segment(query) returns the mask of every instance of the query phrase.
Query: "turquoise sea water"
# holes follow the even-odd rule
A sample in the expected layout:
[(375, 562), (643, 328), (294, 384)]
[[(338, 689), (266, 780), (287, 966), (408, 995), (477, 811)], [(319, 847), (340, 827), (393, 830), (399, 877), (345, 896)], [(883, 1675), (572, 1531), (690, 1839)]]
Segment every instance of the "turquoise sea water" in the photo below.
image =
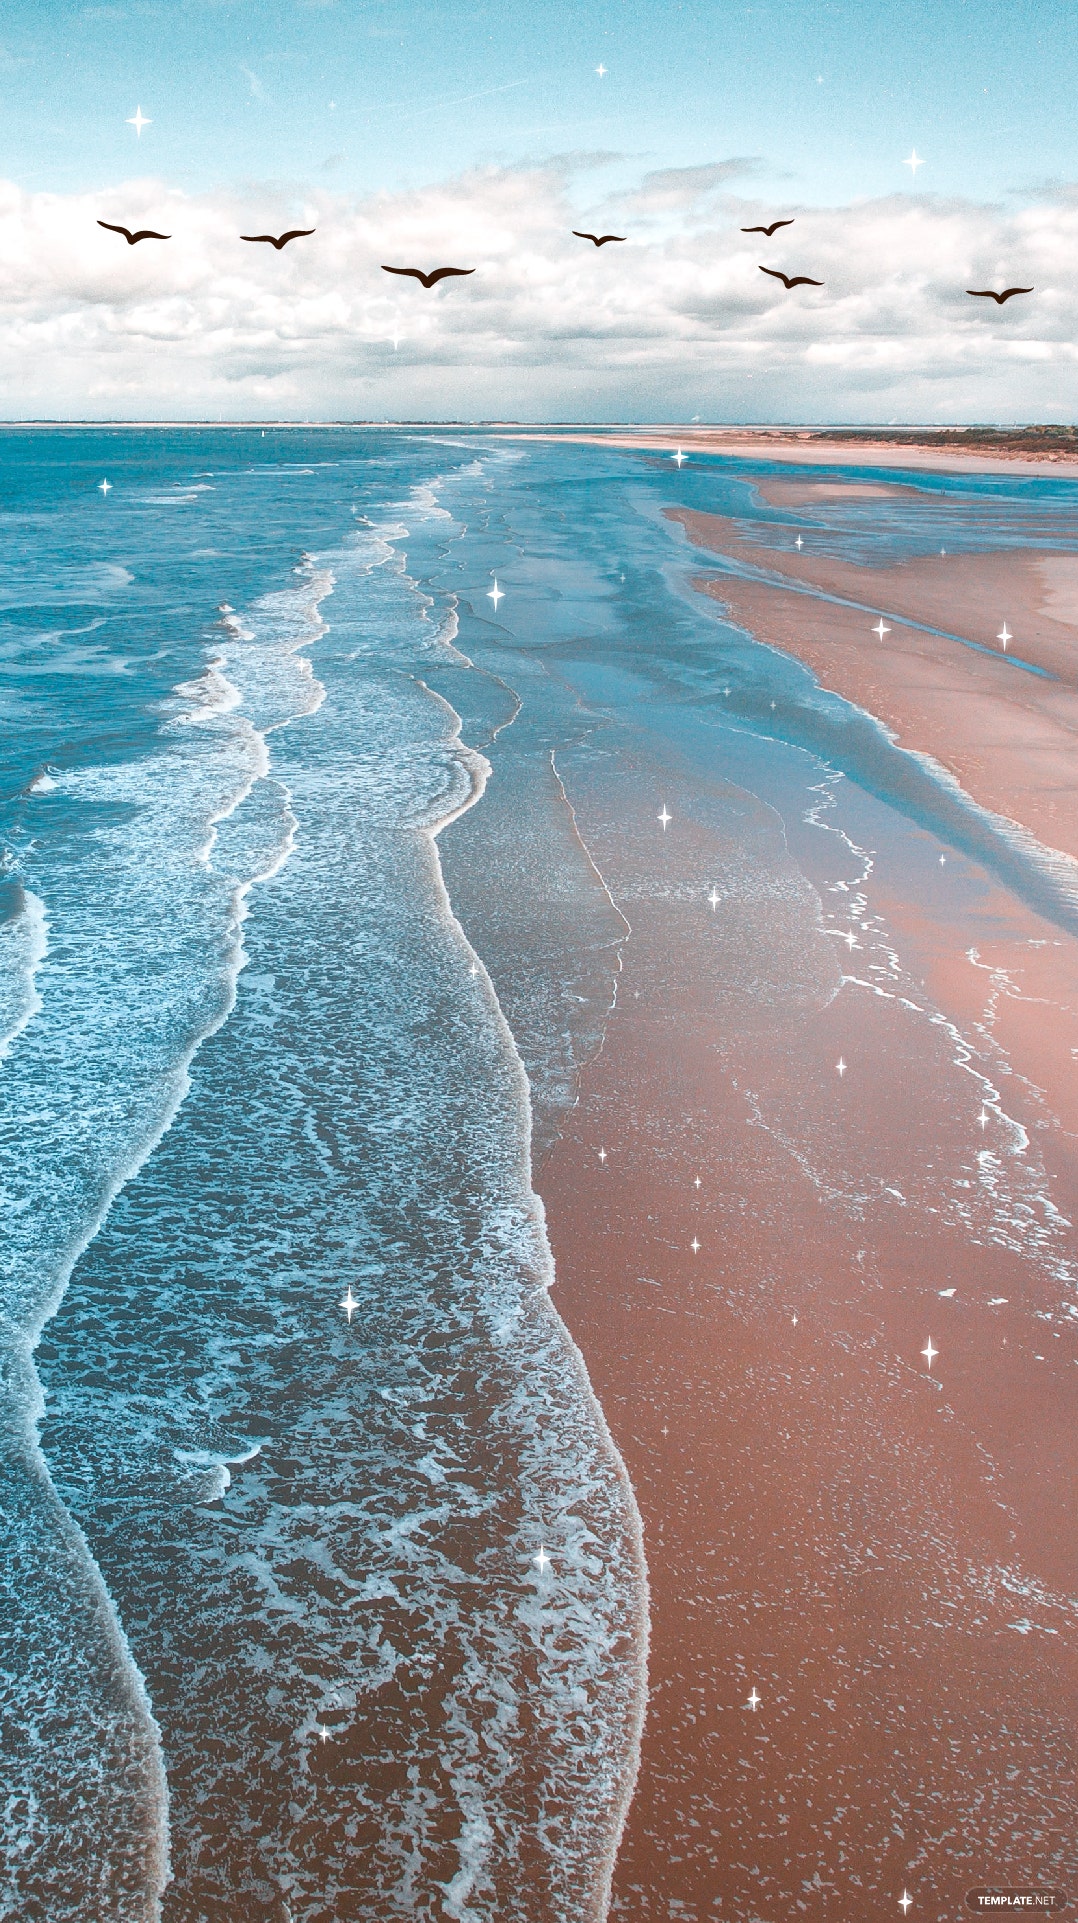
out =
[[(829, 781), (829, 849), (847, 821), (952, 849), (961, 874), (991, 873), (1070, 933), (1078, 920), (1071, 870), (992, 819), (800, 668), (730, 627), (687, 584), (708, 566), (660, 512), (672, 503), (746, 515), (783, 544), (792, 526), (752, 490), (765, 465), (700, 460), (679, 473), (654, 455), (441, 430), (16, 430), (3, 435), (0, 1129), (4, 1429), (0, 1657), (4, 1733), (0, 1915), (59, 1923), (140, 1919), (581, 1918), (604, 1915), (619, 1825), (632, 1785), (645, 1681), (647, 1582), (634, 1499), (581, 1363), (550, 1304), (551, 1260), (533, 1176), (612, 1004), (626, 925), (572, 823), (573, 782), (592, 780), (616, 734), (699, 788), (716, 769), (785, 823), (792, 901), (818, 880), (820, 781)], [(929, 518), (901, 500), (842, 509), (834, 551), (880, 561), (924, 544), (1076, 546), (1073, 484), (933, 478)], [(1034, 1172), (1021, 1174), (1029, 1255), (1071, 1282), (1066, 1249)], [(802, 916), (773, 954), (775, 996), (804, 971)], [(748, 817), (731, 869), (750, 877), (768, 860)]]

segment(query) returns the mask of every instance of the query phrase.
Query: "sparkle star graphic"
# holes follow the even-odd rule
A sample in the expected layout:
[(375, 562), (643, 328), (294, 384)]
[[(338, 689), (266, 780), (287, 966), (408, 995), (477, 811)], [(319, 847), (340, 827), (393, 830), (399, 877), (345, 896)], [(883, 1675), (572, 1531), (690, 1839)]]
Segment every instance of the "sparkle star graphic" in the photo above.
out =
[(600, 63), (595, 70), (598, 77), (603, 78), (608, 71), (603, 63)]
[(882, 643), (885, 634), (892, 630), (885, 624), (881, 616), (879, 623), (872, 631), (877, 633)]
[(672, 815), (667, 811), (665, 801), (660, 815), (656, 817), (662, 824), (665, 832), (669, 822), (673, 819)]
[(846, 944), (850, 951), (859, 946), (854, 931), (850, 930), (840, 937)]
[(915, 180), (917, 170), (919, 166), (925, 164), (922, 158), (917, 155), (915, 147), (913, 148), (910, 156), (905, 159), (902, 164), (909, 166), (911, 170), (911, 176)]
[(721, 897), (714, 885), (707, 899), (712, 908), (713, 912), (717, 910)]
[(844, 1059), (840, 1057), (836, 1065), (836, 1071), (841, 1079), (844, 1075), (847, 1069)]
[(605, 1147), (601, 1147), (598, 1153), (598, 1158), (601, 1164), (605, 1164), (606, 1159), (608, 1159), (608, 1155)]
[(983, 1132), (987, 1127), (990, 1119), (988, 1112), (982, 1104), (982, 1108), (977, 1118), (978, 1123)]
[(762, 1699), (758, 1693), (754, 1685), (750, 1696), (747, 1700), (747, 1704), (754, 1713)]
[(323, 1745), (328, 1741), (333, 1740), (332, 1734), (328, 1727), (319, 1723), (316, 1727), (318, 1731), (320, 1741)]
[(802, 538), (799, 534), (796, 539), (795, 546), (800, 550), (804, 543)]
[(544, 1545), (541, 1545), (539, 1551), (532, 1559), (533, 1563), (537, 1568), (541, 1576), (544, 1574), (546, 1569), (551, 1566), (551, 1560), (546, 1554)]
[(108, 492), (112, 490), (112, 484), (105, 478), (99, 485), (99, 489), (106, 497)]
[(141, 133), (143, 126), (153, 124), (150, 119), (142, 116), (141, 111), (141, 105), (137, 106), (135, 116), (129, 118), (126, 123), (135, 126), (137, 138), (141, 139)]
[(904, 1889), (902, 1896), (899, 1900), (899, 1907), (902, 1909), (904, 1917), (912, 1905), (913, 1901), (908, 1892)]
[(1007, 628), (1005, 620), (1003, 626), (996, 638), (1002, 643), (1005, 652), (1010, 639), (1014, 638)]
[(496, 614), (500, 599), (504, 597), (504, 591), (500, 590), (497, 578), (495, 575), (492, 589), (488, 591), (487, 598), (491, 598)]
[(345, 1311), (350, 1325), (354, 1311), (360, 1306), (358, 1300), (354, 1297), (349, 1283), (345, 1298), (341, 1300), (340, 1305)]
[(687, 459), (679, 445), (674, 455), (670, 457), (675, 461), (679, 468), (684, 464)]
[(930, 1371), (933, 1361), (939, 1352), (933, 1345), (931, 1338), (929, 1338), (925, 1348), (920, 1353), (925, 1356)]
[(701, 1179), (699, 1176), (695, 1176), (693, 1186), (698, 1190), (701, 1186)]
[(694, 1253), (698, 1253), (701, 1246), (698, 1238), (694, 1237), (690, 1245)]

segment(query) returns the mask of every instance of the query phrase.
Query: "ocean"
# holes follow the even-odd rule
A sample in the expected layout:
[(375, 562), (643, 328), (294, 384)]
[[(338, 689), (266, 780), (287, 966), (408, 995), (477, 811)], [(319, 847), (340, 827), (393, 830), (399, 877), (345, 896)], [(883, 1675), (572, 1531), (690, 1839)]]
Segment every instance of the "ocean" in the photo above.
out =
[[(693, 458), (457, 429), (4, 429), (0, 637), (3, 670), (0, 1078), (4, 1434), (0, 1690), (3, 1696), (0, 1916), (43, 1923), (299, 1923), (406, 1918), (571, 1923), (606, 1916), (619, 1836), (635, 1780), (647, 1685), (648, 1573), (635, 1495), (581, 1356), (560, 1319), (541, 1191), (543, 1167), (615, 1006), (634, 904), (610, 879), (626, 769), (724, 833), (723, 891), (767, 910), (767, 950), (727, 945), (714, 993), (767, 1010), (837, 995), (841, 974), (821, 957), (819, 904), (841, 871), (847, 903), (875, 863), (922, 877), (944, 847), (958, 896), (988, 876), (1069, 937), (1078, 930), (1072, 869), (970, 802), (940, 769), (721, 616), (689, 581), (715, 570), (661, 512), (671, 503), (745, 517), (764, 538), (791, 525), (752, 486), (779, 464)], [(903, 497), (836, 509), (831, 551), (882, 565), (938, 538), (950, 548), (1078, 547), (1072, 482), (898, 473), (931, 495), (930, 520)], [(978, 1194), (949, 1198), (974, 1235), (1001, 1238), (1071, 1300), (1074, 1242), (1034, 1155), (996, 1163)], [(938, 1073), (998, 1104), (999, 1090), (946, 1033)], [(814, 1167), (823, 1187), (847, 1180), (821, 1124)]]

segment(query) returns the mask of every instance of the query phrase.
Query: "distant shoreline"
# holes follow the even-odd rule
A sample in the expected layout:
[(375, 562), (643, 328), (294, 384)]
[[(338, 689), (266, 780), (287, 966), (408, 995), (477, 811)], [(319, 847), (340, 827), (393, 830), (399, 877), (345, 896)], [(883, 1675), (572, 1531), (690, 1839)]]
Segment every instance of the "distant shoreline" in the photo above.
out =
[(1020, 465), (1030, 477), (1078, 478), (1078, 427), (1059, 424), (997, 428), (980, 425), (885, 427), (877, 423), (854, 426), (700, 425), (640, 425), (631, 423), (527, 422), (507, 420), (338, 419), (322, 420), (89, 420), (37, 419), (0, 421), (0, 432), (157, 431), (169, 432), (444, 431), (492, 433), (515, 439), (557, 439), (646, 450), (726, 455), (734, 459), (768, 459), (814, 466), (844, 464), (864, 458), (881, 467), (909, 465), (954, 470), (1006, 471)]

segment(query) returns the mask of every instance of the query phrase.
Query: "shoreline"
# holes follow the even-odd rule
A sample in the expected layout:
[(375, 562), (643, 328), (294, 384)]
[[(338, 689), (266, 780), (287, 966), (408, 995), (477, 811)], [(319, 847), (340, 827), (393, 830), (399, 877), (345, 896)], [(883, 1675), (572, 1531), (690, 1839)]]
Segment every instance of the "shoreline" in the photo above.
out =
[(602, 432), (580, 428), (557, 431), (521, 427), (504, 434), (504, 438), (575, 442), (584, 445), (606, 445), (671, 457), (679, 447), (691, 457), (692, 452), (755, 461), (775, 461), (805, 466), (857, 466), (870, 459), (872, 466), (957, 472), (1013, 473), (1016, 465), (1032, 478), (1078, 479), (1078, 454), (1056, 451), (1042, 454), (1019, 446), (1007, 447), (1004, 435), (990, 450), (974, 445), (942, 448), (929, 440), (873, 438), (872, 429), (850, 441), (829, 438), (826, 430), (726, 429), (612, 429)]
[[(798, 1006), (769, 1016), (721, 1008), (705, 944), (724, 941), (723, 919), (698, 903), (715, 847), (693, 818), (689, 792), (671, 796), (672, 827), (624, 836), (605, 774), (571, 800), (583, 838), (615, 901), (633, 900), (617, 1002), (559, 1140), (537, 1177), (555, 1260), (554, 1302), (580, 1349), (641, 1507), (652, 1600), (650, 1687), (637, 1786), (618, 1857), (610, 1916), (631, 1923), (652, 1915), (755, 1917), (788, 1913), (807, 1881), (859, 1914), (894, 1904), (907, 1884), (922, 1907), (951, 1911), (974, 1883), (1061, 1879), (1070, 1860), (1069, 1790), (1073, 1737), (1060, 1710), (1078, 1686), (1072, 1531), (1056, 1514), (1078, 1490), (1066, 1338), (1041, 1366), (1038, 1315), (1059, 1321), (1053, 1292), (1020, 1255), (934, 1208), (935, 1177), (922, 1198), (924, 1161), (965, 1169), (986, 1138), (969, 1127), (977, 1099), (991, 1103), (992, 1146), (1018, 1137), (1016, 1092), (986, 1045), (964, 1112), (941, 1100), (941, 1079), (963, 1086), (951, 1029), (912, 999), (903, 980), (885, 995), (860, 955), (834, 979), (825, 928), (809, 939), (826, 952)], [(921, 940), (941, 969), (953, 964), (946, 939), (924, 921)], [(933, 1371), (919, 1359), (927, 1334), (946, 1355)], [(873, 907), (895, 907), (882, 882), (868, 884)], [(1069, 982), (1078, 985), (1078, 943), (1068, 943)], [(1025, 941), (1032, 918), (1017, 910), (1012, 935)], [(873, 945), (866, 913), (857, 947)]]
[[(54, 419), (0, 420), (0, 432), (239, 431), (414, 432), (450, 430), (525, 440), (613, 446), (671, 457), (677, 449), (744, 460), (771, 460), (806, 466), (854, 466), (870, 456), (873, 466), (948, 471), (1014, 472), (1016, 465), (1032, 478), (1078, 479), (1078, 447), (1040, 445), (1038, 430), (926, 429), (893, 436), (878, 427), (830, 429), (825, 427), (719, 426), (714, 427), (490, 420), (289, 419)], [(977, 435), (967, 444), (941, 445), (941, 437), (949, 433)]]
[[(938, 858), (928, 831), (904, 830), (849, 881), (792, 858), (818, 904), (800, 984), (763, 1017), (754, 1000), (787, 911), (772, 926), (750, 879), (707, 908), (708, 877), (723, 873), (723, 836), (694, 805), (693, 776), (663, 775), (670, 825), (653, 823), (660, 790), (636, 754), (560, 777), (582, 841), (616, 908), (631, 916), (615, 1004), (557, 1143), (536, 1174), (555, 1260), (555, 1303), (580, 1350), (641, 1509), (652, 1600), (650, 1686), (637, 1783), (617, 1859), (610, 1918), (780, 1916), (814, 1891), (847, 1916), (893, 1907), (907, 1887), (921, 1909), (950, 1914), (977, 1883), (1064, 1883), (1072, 1865), (1074, 1737), (1061, 1710), (1078, 1691), (1078, 1603), (1073, 1596), (1078, 1470), (1073, 1428), (1074, 1336), (1062, 1266), (1071, 1258), (1078, 1183), (1078, 944), (964, 856)], [(791, 656), (960, 781), (972, 798), (1078, 865), (1078, 555), (1018, 549), (926, 558), (872, 570), (796, 548), (781, 522), (745, 524), (668, 508), (695, 546), (768, 574), (696, 580), (760, 641)], [(758, 485), (770, 505), (796, 507), (803, 537), (816, 487), (771, 479)], [(1039, 677), (1021, 673), (994, 639), (1001, 595)], [(1006, 1227), (1010, 1211), (1045, 1223), (1038, 1260)], [(887, 611), (886, 651), (865, 613), (822, 595), (854, 598)], [(910, 839), (929, 842), (924, 871), (908, 865)], [(847, 839), (838, 876), (862, 853)], [(995, 1182), (1014, 1195), (996, 1216)]]

